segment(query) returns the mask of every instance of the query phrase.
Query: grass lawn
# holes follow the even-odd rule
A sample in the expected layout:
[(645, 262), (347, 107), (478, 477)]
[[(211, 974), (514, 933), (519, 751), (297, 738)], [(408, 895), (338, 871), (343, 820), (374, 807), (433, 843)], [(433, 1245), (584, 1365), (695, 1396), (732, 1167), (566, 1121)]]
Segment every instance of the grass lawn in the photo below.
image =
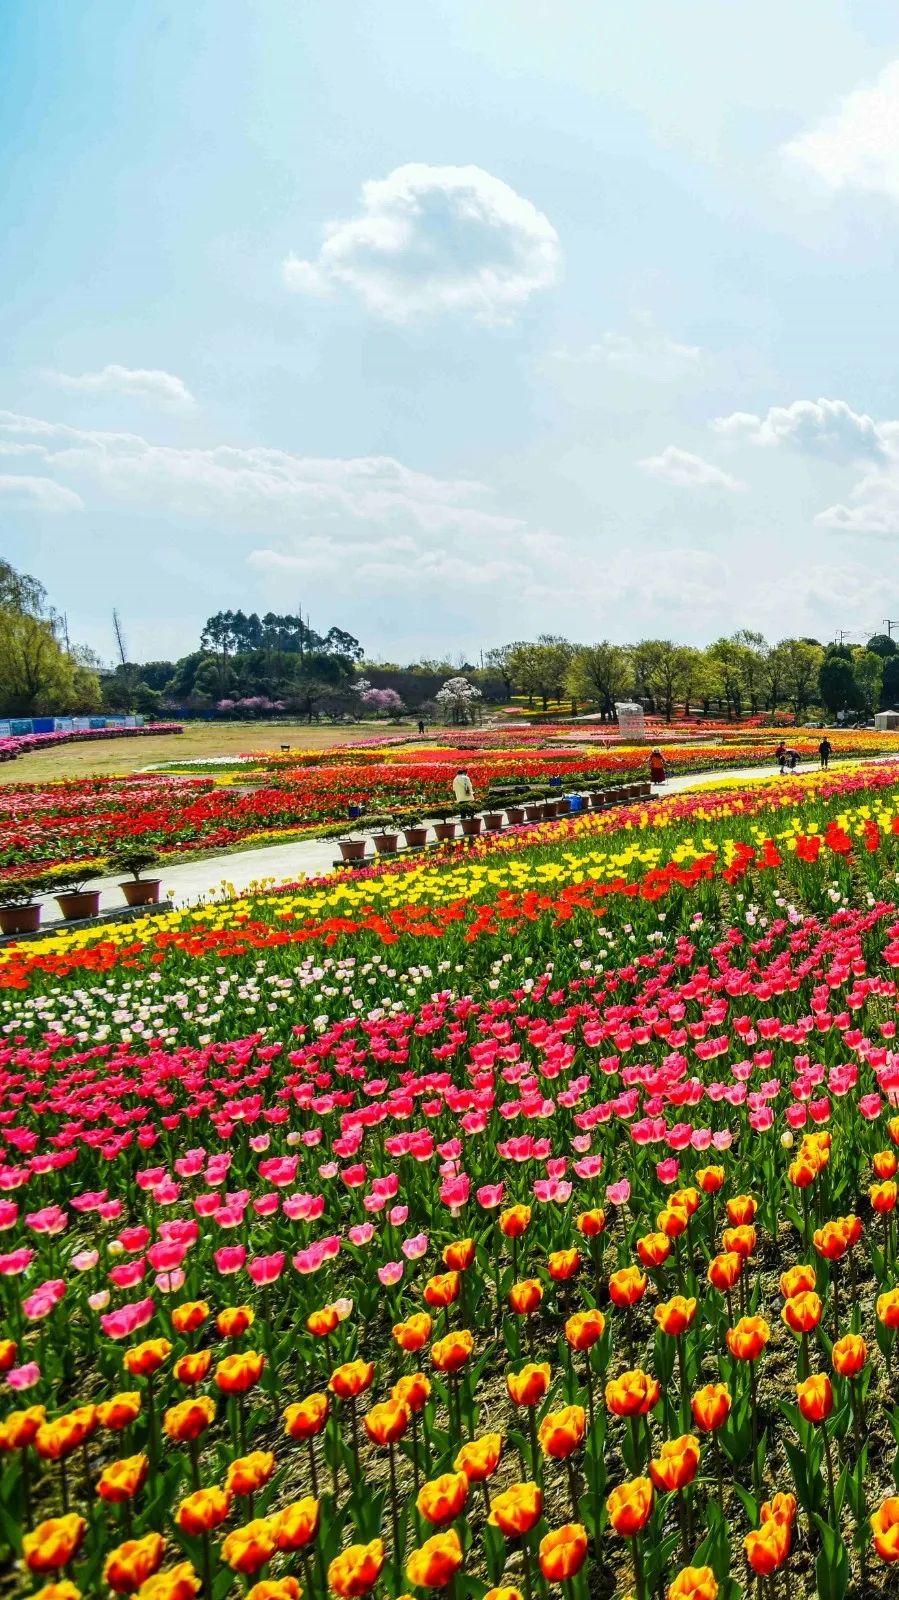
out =
[[(187, 723), (183, 734), (90, 741), (48, 748), (0, 765), (0, 783), (11, 784), (136, 772), (161, 763), (240, 754), (253, 751), (277, 751), (284, 742), (296, 749), (320, 749), (350, 743), (388, 731), (397, 731), (397, 724), (381, 725), (370, 722), (335, 726), (259, 722), (255, 724), (216, 723)], [(406, 731), (414, 731), (414, 723), (409, 722)]]

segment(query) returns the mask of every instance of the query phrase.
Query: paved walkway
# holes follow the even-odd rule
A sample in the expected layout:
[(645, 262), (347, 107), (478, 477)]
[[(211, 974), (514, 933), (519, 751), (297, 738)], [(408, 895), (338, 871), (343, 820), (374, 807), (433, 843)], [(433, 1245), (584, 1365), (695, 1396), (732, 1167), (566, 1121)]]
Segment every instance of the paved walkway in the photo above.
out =
[[(181, 906), (212, 898), (229, 897), (261, 882), (283, 883), (330, 873), (340, 853), (336, 840), (313, 839), (240, 851), (190, 863), (163, 865), (159, 871), (163, 895)], [(754, 767), (730, 771), (675, 776), (663, 786), (654, 786), (653, 797), (694, 790), (726, 778), (737, 782), (757, 777), (761, 774), (776, 775), (767, 768)], [(121, 910), (124, 904), (118, 877), (100, 879), (89, 886), (101, 889), (101, 911)], [(44, 902), (42, 927), (60, 920), (55, 900), (49, 896)], [(797, 768), (798, 773), (813, 771), (813, 763), (806, 763)], [(368, 855), (373, 858), (373, 845), (369, 842)], [(898, 758), (876, 757), (881, 760)]]

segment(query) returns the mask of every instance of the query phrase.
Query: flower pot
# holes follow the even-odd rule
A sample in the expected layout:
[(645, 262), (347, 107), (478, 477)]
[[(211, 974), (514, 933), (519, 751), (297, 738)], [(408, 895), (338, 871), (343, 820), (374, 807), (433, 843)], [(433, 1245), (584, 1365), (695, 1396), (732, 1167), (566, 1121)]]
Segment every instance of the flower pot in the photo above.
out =
[(119, 886), (123, 893), (126, 902), (130, 907), (158, 903), (160, 896), (160, 886), (161, 880), (156, 879), (122, 881)]
[(39, 929), (42, 907), (40, 903), (12, 906), (0, 908), (0, 933), (5, 935), (35, 932)]
[(527, 822), (536, 822), (542, 820), (544, 813), (542, 804), (532, 803), (524, 806), (524, 817)]
[(61, 894), (55, 897), (63, 919), (67, 921), (85, 920), (97, 915), (99, 911), (100, 890), (77, 891)]
[(422, 848), (426, 845), (427, 839), (427, 826), (415, 826), (404, 829), (404, 837), (407, 847), (414, 849)]
[(396, 853), (398, 844), (399, 834), (386, 833), (374, 835), (374, 843), (376, 852), (389, 854)]
[(349, 839), (339, 841), (341, 856), (344, 861), (352, 861), (363, 860), (365, 853), (365, 840), (358, 840)]
[(436, 823), (434, 829), (437, 840), (441, 842), (446, 842), (454, 839), (456, 832), (456, 825), (454, 821), (445, 821)]
[(467, 837), (475, 836), (481, 833), (482, 825), (481, 816), (464, 817), (461, 822), (462, 834)]
[(513, 806), (508, 808), (506, 813), (508, 825), (513, 826), (519, 825), (525, 821), (525, 808), (518, 806)]
[(503, 817), (502, 813), (486, 813), (483, 819), (485, 830), (490, 831), (497, 831), (501, 829), (503, 825)]

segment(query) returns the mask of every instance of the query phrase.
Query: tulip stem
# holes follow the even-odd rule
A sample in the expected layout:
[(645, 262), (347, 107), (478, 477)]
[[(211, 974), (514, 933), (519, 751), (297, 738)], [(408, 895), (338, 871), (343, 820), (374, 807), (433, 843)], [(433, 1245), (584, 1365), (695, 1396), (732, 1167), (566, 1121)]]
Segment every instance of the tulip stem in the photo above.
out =
[(633, 1557), (636, 1600), (646, 1600), (646, 1594), (644, 1576), (643, 1559), (639, 1534), (633, 1536)]
[(535, 1412), (535, 1406), (527, 1406), (528, 1426), (531, 1448), (532, 1468), (535, 1480), (539, 1477), (539, 1458), (537, 1432)]
[(684, 1335), (680, 1335), (675, 1341), (677, 1348), (680, 1387), (682, 1433), (687, 1434), (690, 1428), (690, 1418), (689, 1395), (687, 1382), (684, 1343)]
[(749, 1372), (751, 1417), (752, 1459), (752, 1471), (754, 1488), (757, 1500), (760, 1492), (760, 1476), (757, 1443), (758, 1426), (757, 1407), (757, 1386), (754, 1360), (749, 1360)]
[(414, 1491), (417, 1497), (420, 1485), (419, 1452), (418, 1429), (418, 1414), (413, 1410), (411, 1418), (412, 1446)]
[(195, 1491), (199, 1490), (201, 1486), (199, 1463), (199, 1442), (197, 1438), (192, 1438), (188, 1441), (191, 1470), (191, 1476), (192, 1486)]
[(579, 1523), (581, 1520), (575, 1471), (572, 1456), (566, 1457), (566, 1463), (573, 1518), (575, 1523)]
[(832, 1455), (826, 1424), (823, 1424), (822, 1430), (827, 1470), (831, 1515), (834, 1527), (837, 1528), (836, 1504)]
[(309, 1461), (311, 1487), (314, 1498), (319, 1499), (318, 1480), (316, 1462), (314, 1437), (310, 1436), (307, 1441), (307, 1445)]
[(390, 1442), (388, 1447), (389, 1457), (390, 1491), (394, 1558), (398, 1571), (402, 1563), (403, 1553), (400, 1543), (396, 1470), (394, 1443)]
[(204, 1600), (212, 1600), (213, 1593), (212, 1568), (210, 1538), (208, 1532), (203, 1531), (201, 1536), (203, 1577), (203, 1588)]

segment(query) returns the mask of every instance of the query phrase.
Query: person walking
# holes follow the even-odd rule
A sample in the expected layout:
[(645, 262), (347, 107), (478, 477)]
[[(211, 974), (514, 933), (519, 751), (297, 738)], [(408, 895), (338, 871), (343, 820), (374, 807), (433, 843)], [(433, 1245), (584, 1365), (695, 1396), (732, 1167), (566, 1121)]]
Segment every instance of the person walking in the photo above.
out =
[(463, 814), (474, 804), (475, 797), (472, 783), (470, 777), (465, 769), (458, 769), (453, 781), (453, 792), (455, 800)]
[(826, 735), (819, 744), (819, 753), (821, 770), (828, 770), (830, 756), (832, 752), (832, 747)]
[(651, 783), (660, 785), (666, 781), (666, 771), (664, 759), (660, 749), (656, 748), (651, 752), (649, 767), (650, 765), (650, 777)]
[(419, 735), (423, 735), (425, 732), (425, 725), (424, 720), (420, 718), (418, 721), (418, 731)]
[(782, 738), (775, 750), (775, 758), (778, 764), (782, 775), (785, 769), (787, 753), (785, 742)]
[(795, 771), (800, 761), (800, 754), (797, 750), (788, 747), (785, 752), (786, 765), (791, 772)]

